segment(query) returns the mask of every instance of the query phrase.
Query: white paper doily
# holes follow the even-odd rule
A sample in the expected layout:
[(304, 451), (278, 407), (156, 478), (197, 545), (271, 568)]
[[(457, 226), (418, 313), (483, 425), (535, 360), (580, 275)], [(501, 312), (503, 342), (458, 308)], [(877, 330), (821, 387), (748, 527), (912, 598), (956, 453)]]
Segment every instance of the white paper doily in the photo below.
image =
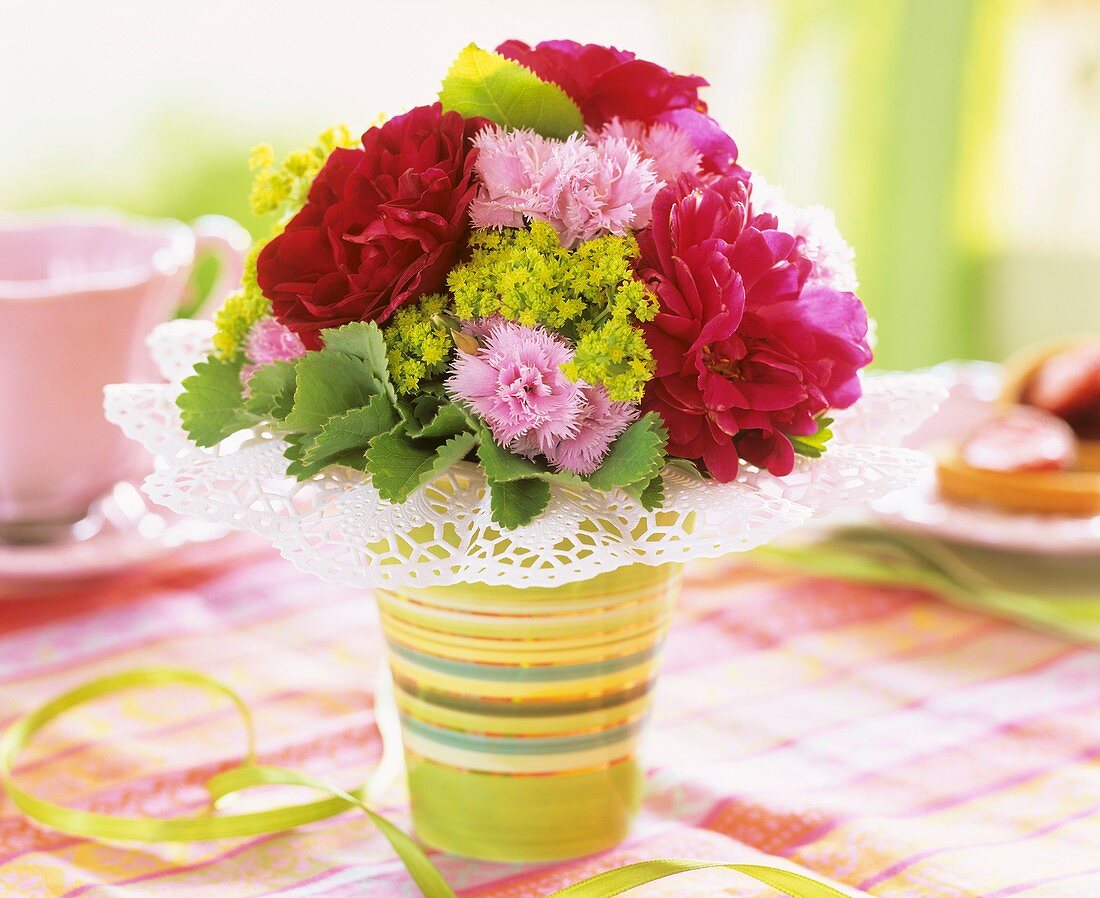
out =
[(545, 587), (585, 579), (630, 563), (658, 564), (714, 557), (755, 548), (817, 516), (847, 505), (866, 503), (909, 484), (928, 467), (925, 455), (897, 444), (935, 410), (945, 393), (942, 383), (929, 375), (887, 374), (866, 378), (864, 396), (853, 408), (836, 413), (833, 442), (821, 460), (799, 458), (794, 472), (781, 479), (745, 466), (741, 480), (727, 484), (704, 481), (673, 465), (665, 468), (665, 504), (650, 513), (621, 491), (608, 494), (553, 484), (550, 506), (537, 520), (524, 527), (505, 532), (492, 522), (484, 478), (476, 464), (460, 462), (398, 506), (381, 499), (365, 474), (337, 467), (304, 484), (286, 476), (282, 440), (244, 431), (212, 449), (197, 449), (182, 430), (175, 400), (194, 363), (210, 350), (211, 323), (202, 321), (177, 321), (157, 327), (147, 342), (167, 384), (108, 386), (105, 405), (107, 417), (158, 457), (158, 469), (146, 479), (144, 489), (152, 499), (176, 512), (264, 535), (295, 565), (324, 579), (352, 586), (424, 587), (466, 582)]

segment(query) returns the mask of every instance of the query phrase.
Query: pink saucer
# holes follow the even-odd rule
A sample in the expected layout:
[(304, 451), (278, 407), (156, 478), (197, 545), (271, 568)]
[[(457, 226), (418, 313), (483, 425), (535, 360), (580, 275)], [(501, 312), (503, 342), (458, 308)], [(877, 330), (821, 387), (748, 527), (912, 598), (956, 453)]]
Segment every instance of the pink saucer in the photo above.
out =
[[(872, 506), (879, 521), (895, 529), (923, 534), (958, 543), (983, 546), (1007, 551), (1049, 555), (1100, 555), (1100, 516), (1079, 518), (1005, 512), (991, 506), (967, 505), (946, 501), (937, 492), (933, 473), (927, 480), (877, 501)], [(999, 366), (982, 362), (953, 362), (938, 366), (930, 371), (944, 380), (951, 392), (939, 411), (905, 442), (911, 447), (932, 449), (939, 443), (959, 440), (967, 435), (983, 420), (994, 415), (994, 403), (1000, 391), (1001, 371)]]
[(113, 574), (159, 560), (187, 546), (220, 539), (230, 532), (226, 527), (177, 516), (160, 507), (152, 505), (133, 483), (119, 483), (85, 520), (75, 526), (69, 537), (51, 543), (26, 545), (0, 544), (0, 598), (4, 598), (6, 589), (59, 584)]

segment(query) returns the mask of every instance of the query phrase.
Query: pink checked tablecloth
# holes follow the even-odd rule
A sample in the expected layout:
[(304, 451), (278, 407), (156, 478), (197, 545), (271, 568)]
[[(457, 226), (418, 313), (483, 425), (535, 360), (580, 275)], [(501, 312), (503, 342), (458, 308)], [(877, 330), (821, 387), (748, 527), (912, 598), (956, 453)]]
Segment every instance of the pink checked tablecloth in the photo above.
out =
[[(768, 855), (847, 885), (853, 895), (1097, 898), (1100, 883), (1100, 653), (946, 604), (918, 590), (818, 580), (726, 562), (690, 570), (679, 619), (670, 636), (647, 754), (651, 789), (640, 823), (629, 842), (601, 856), (539, 868), (435, 858), (460, 895), (479, 898), (533, 898), (605, 868), (661, 855), (758, 862)], [(362, 782), (382, 751), (372, 703), (381, 649), (375, 613), (368, 596), (317, 582), (255, 544), (237, 540), (180, 556), (170, 564), (40, 598), (0, 603), (0, 723), (90, 677), (146, 665), (181, 665), (214, 674), (239, 690), (255, 712), (263, 761), (310, 771), (347, 786)], [(39, 829), (0, 798), (0, 896), (105, 898), (119, 895), (199, 898), (413, 896), (415, 891), (388, 846), (362, 814), (352, 812), (295, 832), (229, 842), (139, 846), (88, 842)], [(204, 780), (240, 757), (241, 728), (225, 705), (202, 693), (164, 688), (129, 693), (76, 712), (43, 732), (25, 757), (19, 780), (48, 797), (104, 812), (167, 816), (202, 807)], [(723, 870), (667, 879), (637, 892), (649, 896), (765, 896), (773, 893)], [(386, 810), (406, 824), (397, 793)]]

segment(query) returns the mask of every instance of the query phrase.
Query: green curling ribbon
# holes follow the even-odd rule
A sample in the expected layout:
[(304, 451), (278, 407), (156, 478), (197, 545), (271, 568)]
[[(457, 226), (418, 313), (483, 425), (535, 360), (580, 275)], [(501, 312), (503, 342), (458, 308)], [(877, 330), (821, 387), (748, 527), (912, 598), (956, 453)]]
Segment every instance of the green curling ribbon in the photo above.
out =
[(821, 882), (792, 871), (763, 865), (745, 864), (731, 864), (683, 859), (662, 859), (635, 863), (610, 870), (564, 888), (554, 893), (548, 898), (612, 898), (630, 889), (680, 873), (713, 868), (722, 868), (741, 873), (775, 889), (791, 898), (849, 898), (845, 894)]
[[(15, 804), (29, 817), (51, 828), (86, 838), (152, 842), (199, 841), (282, 832), (356, 808), (364, 811), (393, 847), (425, 898), (455, 898), (455, 893), (415, 840), (370, 808), (364, 801), (365, 786), (348, 792), (309, 775), (282, 768), (255, 764), (255, 734), (252, 716), (240, 696), (226, 685), (198, 672), (172, 668), (144, 668), (92, 680), (61, 695), (18, 719), (0, 738), (0, 781)], [(247, 734), (247, 754), (240, 765), (213, 776), (207, 785), (213, 811), (227, 797), (256, 786), (289, 785), (309, 788), (330, 796), (314, 802), (234, 815), (212, 815), (165, 819), (124, 817), (69, 808), (34, 796), (17, 785), (12, 774), (18, 754), (41, 728), (71, 709), (111, 693), (134, 688), (168, 684), (194, 686), (227, 698), (238, 710)], [(550, 898), (611, 898), (639, 885), (691, 870), (723, 867), (746, 875), (792, 898), (846, 898), (842, 892), (800, 874), (768, 866), (667, 859), (632, 864), (599, 874), (555, 892)]]

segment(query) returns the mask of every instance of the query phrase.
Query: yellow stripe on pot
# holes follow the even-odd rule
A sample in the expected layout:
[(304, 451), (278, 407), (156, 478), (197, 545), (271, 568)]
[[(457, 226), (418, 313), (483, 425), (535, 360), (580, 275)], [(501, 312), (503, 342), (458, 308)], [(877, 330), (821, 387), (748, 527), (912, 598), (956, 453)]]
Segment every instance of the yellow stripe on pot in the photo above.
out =
[(664, 628), (663, 621), (649, 626), (631, 638), (608, 640), (608, 634), (596, 634), (600, 641), (594, 644), (580, 645), (551, 641), (496, 640), (491, 642), (472, 640), (456, 645), (425, 638), (423, 632), (393, 626), (392, 621), (385, 626), (386, 637), (391, 642), (433, 656), (493, 665), (537, 666), (572, 665), (607, 660), (638, 653), (652, 646), (663, 637)]
[(575, 639), (581, 641), (597, 638), (608, 638), (627, 628), (648, 626), (654, 620), (666, 621), (668, 616), (668, 601), (661, 595), (649, 602), (604, 612), (599, 617), (579, 618), (556, 618), (536, 621), (526, 617), (497, 617), (473, 619), (454, 613), (428, 611), (392, 598), (380, 598), (385, 613), (384, 622), (387, 626), (419, 631), (445, 642), (456, 644), (471, 644), (475, 642), (512, 639), (539, 642)]
[(448, 611), (465, 617), (469, 616), (490, 618), (497, 617), (539, 619), (558, 617), (587, 616), (646, 602), (664, 592), (663, 588), (651, 585), (570, 598), (558, 598), (552, 601), (517, 601), (511, 598), (505, 598), (493, 591), (503, 587), (484, 586), (463, 596), (449, 596), (436, 591), (420, 590), (382, 591), (406, 603), (428, 609)]
[(524, 618), (508, 618), (478, 619), (462, 618), (451, 620), (442, 617), (410, 612), (408, 606), (398, 609), (383, 606), (387, 616), (408, 626), (436, 633), (473, 638), (509, 638), (527, 634), (541, 641), (612, 631), (645, 622), (660, 614), (666, 600), (658, 599), (644, 606), (618, 610), (612, 613), (605, 612), (598, 618), (550, 618), (543, 620)]

